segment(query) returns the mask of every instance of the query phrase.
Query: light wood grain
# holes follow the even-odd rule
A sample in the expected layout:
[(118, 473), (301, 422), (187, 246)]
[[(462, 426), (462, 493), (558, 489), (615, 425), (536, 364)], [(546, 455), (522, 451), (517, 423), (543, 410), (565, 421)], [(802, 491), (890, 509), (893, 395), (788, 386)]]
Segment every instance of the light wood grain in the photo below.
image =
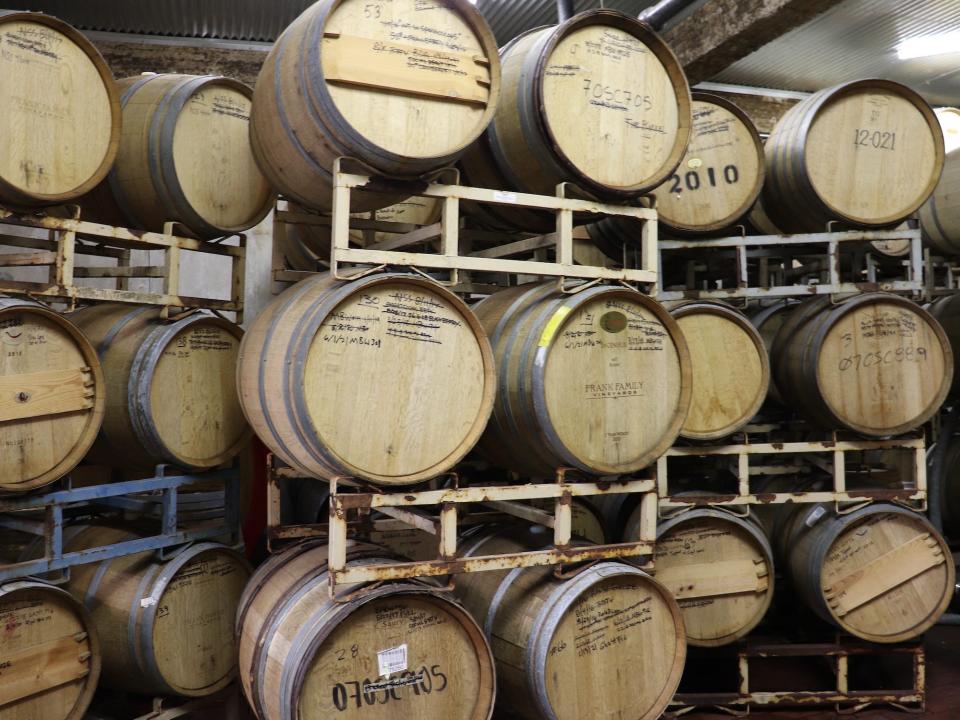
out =
[(46, 485), (65, 475), (77, 465), (91, 447), (103, 420), (106, 404), (106, 387), (100, 363), (94, 349), (75, 326), (58, 314), (36, 303), (0, 297), (0, 492), (22, 492)]
[(936, 117), (940, 124), (944, 137), (945, 151), (949, 153), (960, 147), (960, 109), (953, 107), (940, 107), (935, 110)]
[(0, 585), (0, 624), (5, 629), (0, 638), (0, 720), (81, 720), (91, 701), (99, 678), (101, 665), (99, 645), (95, 631), (84, 608), (63, 590), (36, 582), (28, 581)]
[(960, 150), (955, 150), (947, 154), (941, 178), (929, 200), (919, 209), (918, 216), (925, 244), (936, 253), (951, 257), (960, 254), (960, 195)]
[(0, 114), (0, 133), (5, 139), (0, 150), (0, 198), (12, 205), (47, 205), (68, 202), (87, 192), (104, 178), (116, 155), (120, 125), (118, 97), (107, 65), (92, 44), (72, 27), (50, 16), (19, 12), (4, 12), (0, 17), (0, 94), (3, 110)]

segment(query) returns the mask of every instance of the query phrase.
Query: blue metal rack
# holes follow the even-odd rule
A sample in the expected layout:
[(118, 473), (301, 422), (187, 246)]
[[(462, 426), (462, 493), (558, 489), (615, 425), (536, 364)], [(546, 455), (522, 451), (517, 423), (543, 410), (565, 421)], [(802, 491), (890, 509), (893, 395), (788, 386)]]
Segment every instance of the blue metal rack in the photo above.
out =
[[(229, 537), (228, 544), (240, 544), (239, 472), (235, 469), (210, 472), (199, 475), (167, 475), (167, 466), (158, 466), (155, 477), (86, 487), (73, 488), (69, 477), (62, 479), (60, 489), (42, 494), (0, 498), (0, 527), (22, 531), (44, 539), (44, 557), (11, 564), (0, 564), (0, 582), (61, 571), (62, 577), (52, 582), (67, 581), (70, 567), (148, 551), (157, 551), (162, 555), (173, 554), (187, 544), (202, 540)], [(101, 510), (133, 510), (156, 517), (160, 524), (160, 532), (134, 540), (72, 552), (63, 552), (63, 534), (66, 511)], [(181, 517), (178, 508), (182, 488), (196, 482), (223, 481), (222, 512), (208, 510), (202, 515), (192, 516), (185, 527), (181, 527)], [(26, 511), (44, 511), (44, 520), (23, 515)], [(202, 493), (208, 501), (220, 494)]]

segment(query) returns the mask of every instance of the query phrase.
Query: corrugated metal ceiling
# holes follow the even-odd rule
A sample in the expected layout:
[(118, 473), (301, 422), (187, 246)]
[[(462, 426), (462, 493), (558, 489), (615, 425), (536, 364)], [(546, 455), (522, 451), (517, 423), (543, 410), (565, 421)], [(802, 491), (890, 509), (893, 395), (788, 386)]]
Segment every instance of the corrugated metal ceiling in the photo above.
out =
[(899, 60), (896, 49), (902, 40), (960, 30), (960, 0), (846, 0), (804, 25), (784, 35), (726, 69), (712, 80), (718, 82), (790, 90), (813, 91), (857, 78), (878, 77), (899, 81), (922, 93), (929, 102), (936, 104), (960, 104), (960, 42), (956, 43), (956, 53), (906, 60)]

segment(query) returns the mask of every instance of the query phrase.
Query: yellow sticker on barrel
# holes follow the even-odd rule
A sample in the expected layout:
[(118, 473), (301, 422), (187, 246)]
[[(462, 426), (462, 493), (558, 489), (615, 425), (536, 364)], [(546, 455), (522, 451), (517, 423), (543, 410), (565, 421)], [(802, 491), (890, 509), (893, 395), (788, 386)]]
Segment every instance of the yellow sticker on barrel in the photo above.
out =
[(556, 311), (547, 324), (544, 329), (539, 342), (539, 347), (545, 347), (549, 345), (563, 321), (571, 310), (569, 307), (562, 307)]

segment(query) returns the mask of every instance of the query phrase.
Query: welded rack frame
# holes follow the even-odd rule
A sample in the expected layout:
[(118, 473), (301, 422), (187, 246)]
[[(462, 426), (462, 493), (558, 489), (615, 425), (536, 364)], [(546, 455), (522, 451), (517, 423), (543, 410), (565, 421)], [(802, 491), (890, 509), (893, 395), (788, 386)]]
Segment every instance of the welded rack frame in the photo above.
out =
[[(0, 247), (23, 248), (29, 251), (20, 253), (0, 253), (0, 269), (47, 267), (48, 276), (45, 282), (30, 282), (0, 278), (0, 293), (23, 295), (42, 300), (67, 302), (71, 307), (80, 302), (112, 302), (147, 304), (179, 309), (196, 308), (236, 313), (237, 322), (242, 322), (245, 285), (246, 236), (240, 233), (214, 241), (204, 241), (174, 235), (177, 223), (167, 222), (162, 233), (138, 231), (80, 220), (78, 211), (70, 218), (21, 214), (0, 208)], [(180, 293), (180, 270), (184, 251), (226, 258), (230, 263), (230, 299), (222, 299), (187, 296)], [(161, 265), (131, 266), (131, 252), (135, 250), (164, 252)], [(157, 278), (162, 280), (162, 291), (158, 293), (129, 290), (129, 280)], [(91, 267), (77, 266), (77, 259), (84, 256), (115, 259), (116, 265)], [(99, 288), (77, 284), (78, 279), (109, 279), (115, 281), (116, 288)], [(36, 237), (31, 233), (38, 230), (46, 231), (47, 237)], [(237, 244), (225, 244), (231, 238), (237, 238)]]
[[(345, 601), (336, 588), (341, 585), (427, 577), (453, 576), (457, 574), (540, 566), (557, 566), (602, 560), (644, 557), (646, 567), (651, 568), (656, 536), (657, 504), (656, 486), (653, 478), (590, 482), (570, 481), (579, 474), (567, 468), (557, 469), (554, 483), (535, 483), (519, 485), (480, 485), (461, 487), (455, 472), (439, 477), (449, 486), (423, 490), (390, 490), (365, 485), (352, 478), (330, 478), (330, 522), (310, 525), (283, 526), (280, 516), (280, 479), (287, 477), (302, 477), (301, 473), (286, 467), (279, 467), (268, 457), (267, 530), (268, 543), (316, 537), (327, 539), (329, 546), (329, 582), (331, 599)], [(462, 508), (472, 504), (483, 505), (501, 514), (554, 529), (553, 546), (538, 550), (463, 558), (458, 556), (458, 529)], [(572, 542), (572, 498), (577, 497), (624, 493), (640, 495), (641, 519), (640, 537), (637, 541), (600, 545), (585, 545)], [(351, 529), (362, 525), (373, 510), (388, 517), (387, 521), (376, 521), (380, 530), (413, 528), (438, 537), (437, 558), (421, 561), (347, 565), (347, 545)], [(544, 511), (521, 502), (546, 498), (555, 500), (553, 512)], [(439, 508), (437, 516), (428, 515), (415, 509), (429, 507)]]
[[(663, 285), (663, 273), (657, 291), (657, 299), (663, 301), (693, 299), (713, 299), (717, 300), (801, 297), (816, 295), (854, 293), (879, 290), (920, 296), (924, 291), (924, 258), (920, 229), (904, 229), (884, 231), (846, 231), (785, 235), (735, 236), (712, 239), (661, 239), (658, 243), (661, 268), (678, 261), (708, 263), (718, 253), (733, 251), (736, 285), (727, 288), (699, 289), (689, 286), (696, 283), (688, 274), (686, 290), (668, 290)], [(876, 266), (870, 259), (865, 261), (866, 282), (844, 281), (841, 276), (841, 252), (852, 245), (891, 240), (910, 240), (910, 253), (904, 257), (904, 279), (877, 279)], [(827, 282), (774, 285), (772, 278), (776, 275), (769, 268), (770, 258), (778, 258), (791, 264), (795, 257), (810, 257), (819, 256), (821, 268), (809, 272), (826, 273)], [(754, 273), (750, 272), (750, 259), (757, 259), (758, 268)], [(682, 257), (683, 253), (696, 253), (696, 260)], [(789, 267), (790, 273), (796, 273), (795, 268)]]
[[(710, 649), (700, 648), (692, 649), (715, 662), (736, 661), (738, 676), (738, 691), (718, 692), (679, 692), (674, 696), (665, 717), (678, 717), (699, 708), (714, 707), (736, 715), (746, 715), (754, 708), (833, 706), (837, 714), (850, 714), (878, 704), (889, 705), (902, 710), (920, 712), (925, 708), (926, 686), (926, 671), (925, 654), (922, 642), (893, 645), (878, 645), (848, 638), (837, 638), (833, 643), (764, 643), (748, 640), (735, 646)], [(833, 689), (809, 691), (760, 691), (751, 689), (751, 662), (762, 662), (769, 658), (803, 658), (827, 659), (832, 663), (836, 684)], [(908, 688), (867, 690), (850, 689), (849, 674), (852, 657), (904, 654), (912, 656), (912, 686)]]
[[(924, 436), (881, 440), (840, 440), (835, 435), (831, 439), (815, 442), (746, 442), (739, 444), (674, 446), (657, 460), (655, 471), (657, 483), (659, 515), (668, 515), (685, 508), (711, 506), (725, 507), (793, 503), (828, 503), (843, 504), (882, 501), (910, 504), (916, 510), (925, 511), (927, 501), (927, 477), (926, 444)], [(913, 451), (914, 487), (898, 489), (865, 489), (847, 490), (846, 453), (876, 450), (897, 450)], [(751, 486), (751, 462), (760, 455), (766, 460), (779, 457), (809, 458), (832, 476), (831, 490), (778, 493), (755, 492)], [(738, 490), (734, 493), (671, 495), (668, 464), (671, 457), (713, 457), (728, 456), (734, 465)], [(825, 462), (816, 462), (824, 455), (828, 456)]]
[[(72, 487), (69, 476), (59, 481), (60, 488), (39, 494), (0, 497), (0, 527), (21, 531), (44, 539), (44, 555), (40, 558), (9, 564), (0, 564), (0, 582), (61, 571), (62, 577), (52, 582), (67, 581), (71, 567), (125, 556), (146, 551), (164, 552), (194, 542), (229, 536), (232, 546), (241, 543), (240, 532), (239, 473), (236, 469), (207, 472), (200, 475), (168, 474), (165, 466), (158, 466), (155, 477), (82, 487)], [(73, 552), (64, 552), (63, 539), (66, 512), (73, 510), (116, 510), (145, 509), (149, 504), (160, 504), (160, 532), (142, 538)], [(207, 520), (200, 526), (181, 528), (177, 510), (179, 494), (186, 485), (222, 480), (224, 488), (224, 510), (221, 518)], [(45, 519), (39, 520), (22, 516), (25, 511), (42, 511)]]
[[(398, 223), (350, 218), (351, 194), (354, 190), (373, 189), (385, 192), (382, 180), (371, 175), (343, 172), (343, 165), (358, 162), (347, 158), (338, 158), (333, 169), (332, 212), (327, 216), (276, 209), (274, 234), (273, 277), (275, 282), (297, 282), (317, 273), (286, 269), (283, 264), (282, 245), (287, 223), (329, 226), (331, 230), (330, 257), (324, 259), (334, 279), (350, 279), (369, 271), (389, 267), (406, 267), (426, 272), (449, 271), (449, 277), (440, 283), (456, 288), (461, 285), (460, 272), (477, 272), (565, 279), (618, 281), (643, 285), (654, 291), (658, 279), (657, 230), (657, 211), (649, 208), (610, 204), (567, 196), (576, 191), (568, 182), (558, 185), (555, 197), (466, 186), (460, 184), (456, 170), (440, 171), (434, 178), (446, 173), (455, 177), (452, 185), (435, 182), (404, 184), (391, 181), (389, 192), (402, 195), (435, 198), (443, 201), (441, 220), (435, 224), (419, 227)], [(502, 245), (465, 254), (461, 245), (461, 201), (535, 209), (556, 213), (556, 229), (554, 233), (515, 240)], [(574, 212), (635, 218), (641, 222), (639, 268), (621, 268), (574, 264)], [(397, 232), (393, 237), (359, 248), (350, 246), (350, 228)], [(555, 249), (556, 262), (533, 259), (514, 259), (510, 256), (537, 252), (549, 248)], [(410, 246), (439, 241), (439, 252), (409, 251)]]

